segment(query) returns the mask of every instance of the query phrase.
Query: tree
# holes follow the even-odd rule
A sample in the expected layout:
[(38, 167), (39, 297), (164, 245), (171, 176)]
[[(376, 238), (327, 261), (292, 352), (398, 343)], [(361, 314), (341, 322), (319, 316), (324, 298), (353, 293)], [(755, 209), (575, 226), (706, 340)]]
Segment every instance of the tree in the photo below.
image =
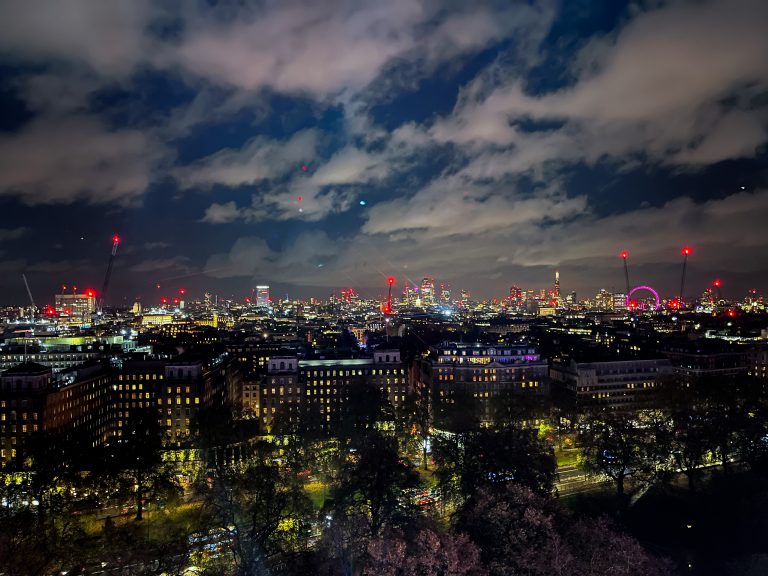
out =
[(763, 398), (753, 398), (744, 404), (741, 425), (738, 429), (735, 440), (737, 449), (743, 460), (749, 464), (751, 470), (762, 475), (768, 474), (768, 402)]
[(436, 397), (434, 401), (435, 405), (435, 412), (434, 416), (436, 428), (453, 433), (461, 434), (480, 429), (480, 406), (477, 398), (465, 390), (454, 390), (450, 397)]
[(509, 484), (503, 492), (481, 491), (461, 509), (457, 528), (465, 531), (480, 548), (483, 562), (491, 576), (669, 576), (673, 573), (670, 564), (647, 553), (635, 539), (619, 531), (609, 522), (603, 519), (574, 521), (552, 501), (547, 500), (520, 486)]
[(145, 498), (148, 494), (177, 492), (179, 488), (173, 468), (162, 461), (162, 434), (158, 420), (157, 410), (153, 408), (134, 409), (124, 426), (121, 441), (111, 445), (107, 453), (108, 471), (121, 478), (124, 489), (133, 492), (136, 506), (136, 520), (142, 520), (143, 516)]
[(610, 478), (615, 483), (617, 496), (622, 499), (625, 494), (625, 481), (631, 477), (639, 477), (647, 479), (655, 469), (655, 461), (651, 456), (652, 430), (647, 427), (638, 413), (631, 414), (606, 411), (587, 415), (582, 424), (579, 439), (582, 449), (582, 457), (581, 464), (585, 471), (594, 474), (602, 474)]
[(369, 434), (379, 428), (382, 423), (395, 421), (394, 410), (388, 399), (382, 391), (368, 383), (349, 387), (347, 400), (341, 405), (340, 423), (336, 433), (343, 447), (350, 448), (357, 448), (365, 442)]
[(658, 558), (648, 553), (635, 538), (623, 532), (605, 517), (596, 519), (581, 519), (561, 531), (571, 552), (574, 565), (572, 575), (577, 576), (672, 576), (675, 572), (672, 562), (662, 558)]
[(293, 484), (285, 483), (280, 470), (272, 461), (270, 450), (264, 448), (261, 452), (246, 463), (237, 463), (213, 472), (209, 487), (205, 495), (205, 507), (210, 516), (210, 527), (227, 536), (228, 548), (235, 573), (241, 576), (269, 574), (273, 563), (277, 563), (281, 554), (287, 553), (298, 547), (300, 538), (306, 531), (306, 519), (310, 511), (310, 504), (303, 490)]
[(469, 499), (480, 489), (503, 489), (506, 484), (512, 482), (525, 486), (537, 493), (548, 494), (552, 490), (556, 469), (556, 464), (552, 450), (538, 435), (536, 430), (516, 427), (509, 427), (496, 430), (487, 428), (455, 435), (445, 434), (436, 439), (433, 451), (437, 465), (436, 474), (443, 495)]
[(456, 534), (452, 532), (441, 532), (435, 529), (422, 528), (413, 535), (407, 535), (401, 531), (392, 531), (369, 542), (364, 566), (361, 572), (362, 576), (482, 576), (487, 573), (481, 565), (479, 548), (464, 534)]
[(396, 439), (377, 433), (370, 433), (360, 448), (342, 469), (340, 481), (333, 494), (336, 512), (345, 516), (357, 516), (362, 517), (371, 537), (377, 536), (385, 526), (396, 524), (399, 517), (407, 516), (410, 504), (404, 491), (414, 488), (418, 485), (418, 476), (408, 463), (399, 458)]
[(396, 412), (396, 430), (404, 452), (413, 455), (420, 454), (423, 468), (428, 470), (428, 445), (431, 434), (431, 415), (428, 395), (412, 393), (405, 396), (405, 400)]
[(506, 390), (493, 399), (492, 408), (492, 414), (494, 425), (499, 428), (522, 427), (534, 420), (541, 420), (546, 418), (549, 413), (547, 402), (542, 396), (529, 393), (521, 393), (510, 390)]
[(555, 513), (551, 504), (525, 487), (510, 483), (501, 492), (482, 490), (466, 503), (459, 512), (457, 528), (466, 532), (481, 549), (481, 557), (491, 576), (526, 575), (535, 576), (572, 574), (573, 555), (557, 531), (555, 524)]
[(700, 468), (705, 462), (711, 448), (708, 424), (704, 411), (700, 406), (693, 404), (675, 406), (670, 417), (671, 424), (670, 445), (670, 451), (677, 466), (687, 477), (689, 490), (693, 492), (696, 488), (696, 480), (700, 472)]

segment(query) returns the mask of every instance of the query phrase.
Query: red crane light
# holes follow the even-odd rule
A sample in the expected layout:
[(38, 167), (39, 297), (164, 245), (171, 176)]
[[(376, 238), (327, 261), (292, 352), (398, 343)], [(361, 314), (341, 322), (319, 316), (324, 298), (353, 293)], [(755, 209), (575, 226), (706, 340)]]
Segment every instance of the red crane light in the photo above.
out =
[(175, 304), (179, 304), (180, 301), (178, 297), (174, 297), (173, 299), (173, 303)]
[(686, 246), (682, 248), (681, 252), (684, 256), (688, 256), (692, 254), (693, 250), (690, 246)]
[(387, 280), (389, 285), (393, 285), (395, 282), (395, 278), (393, 277), (388, 277), (388, 279)]
[(112, 238), (113, 243), (118, 244), (120, 243), (120, 238), (118, 235), (114, 235)]
[(179, 294), (184, 295), (186, 291), (185, 288), (180, 288), (179, 290)]
[(625, 260), (627, 259), (629, 255), (628, 251), (624, 250), (621, 252), (620, 253), (620, 257)]
[(166, 297), (162, 297), (160, 301), (162, 305), (163, 304), (167, 304), (168, 300)]
[(720, 287), (721, 285), (721, 280), (719, 279), (715, 279), (713, 283), (714, 286), (716, 287)]

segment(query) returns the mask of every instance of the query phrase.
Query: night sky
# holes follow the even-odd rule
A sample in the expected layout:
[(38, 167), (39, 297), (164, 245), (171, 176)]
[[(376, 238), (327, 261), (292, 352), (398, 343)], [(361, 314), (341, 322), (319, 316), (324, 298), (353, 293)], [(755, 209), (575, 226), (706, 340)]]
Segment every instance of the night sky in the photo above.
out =
[(619, 251), (629, 249), (632, 284), (651, 284), (667, 295), (678, 289), (682, 245), (693, 245), (688, 284), (693, 295), (718, 276), (728, 297), (768, 285), (768, 4), (765, 0), (621, 2), (617, 1), (287, 0), (256, 2), (26, 1), (0, 4), (0, 304), (26, 302), (21, 273), (26, 273), (38, 304), (51, 301), (60, 284), (100, 288), (115, 232), (123, 237), (107, 303), (150, 302), (183, 286), (193, 298), (205, 291), (242, 298), (257, 284), (270, 283), (274, 295), (322, 297), (349, 285), (370, 296), (384, 292), (387, 275), (419, 282), (425, 274), (481, 297), (506, 294), (513, 283), (526, 288), (550, 286), (558, 268), (563, 290), (589, 298), (600, 288), (620, 290), (624, 282)]

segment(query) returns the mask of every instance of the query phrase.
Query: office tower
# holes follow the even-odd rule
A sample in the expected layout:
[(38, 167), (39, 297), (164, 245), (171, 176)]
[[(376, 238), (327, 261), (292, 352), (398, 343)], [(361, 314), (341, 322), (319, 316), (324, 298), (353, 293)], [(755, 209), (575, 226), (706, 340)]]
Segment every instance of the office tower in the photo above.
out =
[(91, 316), (96, 310), (96, 296), (93, 290), (88, 290), (81, 294), (55, 294), (55, 307), (58, 314), (78, 320), (90, 320)]
[(257, 294), (256, 303), (257, 307), (270, 307), (270, 302), (269, 285), (261, 285), (256, 287)]
[(423, 306), (429, 306), (435, 304), (435, 290), (434, 279), (431, 277), (424, 277), (422, 281), (420, 294), (421, 302)]

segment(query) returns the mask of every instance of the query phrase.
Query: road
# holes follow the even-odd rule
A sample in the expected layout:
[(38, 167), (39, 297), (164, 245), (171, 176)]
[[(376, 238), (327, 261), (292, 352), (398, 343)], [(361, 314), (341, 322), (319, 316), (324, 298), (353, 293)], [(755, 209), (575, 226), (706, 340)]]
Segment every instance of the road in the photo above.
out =
[(564, 465), (557, 468), (558, 478), (555, 484), (557, 491), (560, 496), (565, 496), (602, 489), (610, 484), (610, 480), (597, 477), (587, 477), (584, 472), (574, 465)]

